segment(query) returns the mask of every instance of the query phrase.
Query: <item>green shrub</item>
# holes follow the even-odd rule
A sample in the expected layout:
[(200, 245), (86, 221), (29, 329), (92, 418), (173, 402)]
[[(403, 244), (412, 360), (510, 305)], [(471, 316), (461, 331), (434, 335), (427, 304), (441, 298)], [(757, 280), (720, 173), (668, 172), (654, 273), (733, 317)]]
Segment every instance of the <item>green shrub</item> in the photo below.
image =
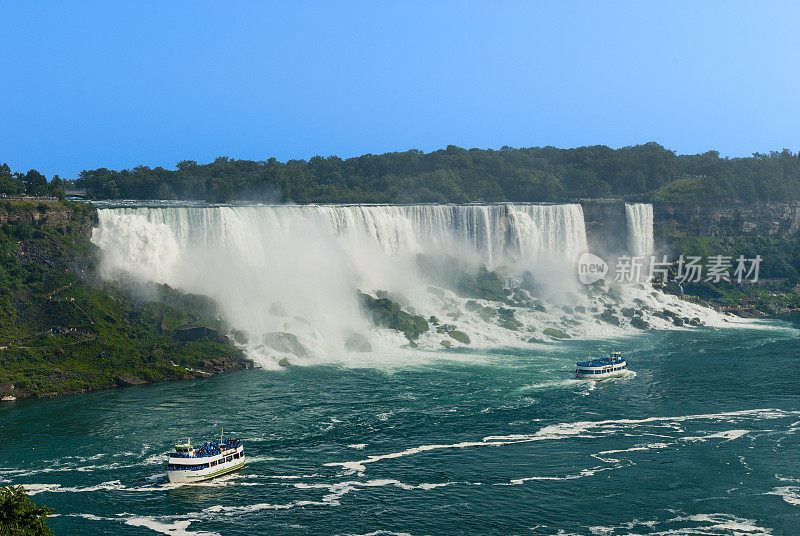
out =
[(8, 486), (0, 488), (0, 536), (47, 536), (55, 534), (46, 524), (47, 517), (54, 511), (46, 506), (37, 506), (27, 495), (22, 486), (17, 487)]

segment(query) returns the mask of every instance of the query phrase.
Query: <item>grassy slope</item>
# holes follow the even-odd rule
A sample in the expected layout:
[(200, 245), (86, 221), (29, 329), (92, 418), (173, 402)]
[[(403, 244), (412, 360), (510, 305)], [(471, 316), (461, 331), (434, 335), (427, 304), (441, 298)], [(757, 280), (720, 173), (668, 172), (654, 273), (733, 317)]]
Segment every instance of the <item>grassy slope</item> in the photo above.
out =
[[(219, 327), (212, 305), (202, 297), (182, 295), (167, 287), (149, 289), (160, 300), (153, 302), (137, 302), (116, 286), (95, 279), (93, 247), (88, 239), (95, 211), (88, 205), (56, 203), (41, 204), (0, 201), (0, 346), (7, 346), (0, 354), (0, 384), (13, 383), (15, 396), (38, 395), (96, 389), (122, 384), (157, 381), (199, 376), (198, 370), (217, 372), (246, 366), (243, 356), (226, 338), (217, 336), (213, 329)], [(179, 328), (193, 325), (211, 327), (204, 335), (178, 336)]]

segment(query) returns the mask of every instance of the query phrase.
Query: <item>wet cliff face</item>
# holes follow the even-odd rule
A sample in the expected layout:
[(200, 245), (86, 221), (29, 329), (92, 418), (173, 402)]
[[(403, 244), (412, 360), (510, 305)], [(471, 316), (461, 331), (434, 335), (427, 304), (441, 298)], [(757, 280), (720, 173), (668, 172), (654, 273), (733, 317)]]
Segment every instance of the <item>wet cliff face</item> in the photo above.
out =
[(653, 236), (653, 207), (648, 203), (627, 203), (621, 200), (582, 200), (581, 204), (584, 214), (587, 241), (592, 252), (608, 258), (622, 254), (647, 256), (654, 251)]
[(627, 242), (627, 226), (624, 202), (612, 200), (592, 200), (580, 202), (584, 212), (587, 240), (592, 250), (603, 254), (621, 252), (625, 250)]

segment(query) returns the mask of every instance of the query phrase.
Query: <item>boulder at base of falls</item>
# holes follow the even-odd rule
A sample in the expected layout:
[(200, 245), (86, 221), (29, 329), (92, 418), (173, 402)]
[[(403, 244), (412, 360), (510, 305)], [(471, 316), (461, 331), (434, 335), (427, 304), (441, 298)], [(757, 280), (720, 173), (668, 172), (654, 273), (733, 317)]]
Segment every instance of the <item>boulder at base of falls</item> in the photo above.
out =
[(440, 343), (442, 346), (449, 349), (452, 345), (451, 341), (447, 340), (442, 340)]
[(620, 325), (620, 321), (618, 317), (614, 313), (614, 309), (605, 309), (598, 317), (599, 319), (613, 325)]
[(449, 331), (449, 336), (455, 340), (463, 344), (470, 344), (470, 339), (467, 334), (461, 331), (455, 330)]
[(494, 315), (497, 314), (497, 310), (489, 306), (479, 308), (478, 315), (485, 321), (491, 321)]
[(527, 341), (529, 343), (543, 343), (546, 342), (542, 339), (534, 337), (530, 337)]
[(352, 352), (360, 352), (365, 353), (372, 352), (373, 350), (370, 343), (363, 335), (356, 333), (352, 333), (345, 339), (345, 350)]
[(513, 310), (500, 307), (497, 311), (499, 317), (498, 324), (502, 327), (507, 329), (516, 331), (520, 329), (522, 325), (516, 318)]
[(279, 352), (294, 354), (299, 357), (309, 357), (309, 351), (302, 345), (294, 334), (282, 332), (272, 332), (264, 335), (263, 340), (265, 345)]
[(666, 320), (672, 320), (672, 312), (665, 309), (664, 311), (655, 311), (652, 316)]
[(121, 386), (130, 386), (139, 385), (147, 383), (146, 381), (132, 374), (126, 373), (118, 375), (115, 379), (116, 383)]
[(507, 297), (507, 290), (505, 287), (505, 279), (497, 272), (489, 271), (485, 265), (481, 265), (475, 275), (465, 272), (461, 272), (457, 285), (457, 289), (462, 296), (479, 298), (491, 301), (504, 301)]
[(528, 292), (521, 288), (511, 288), (511, 294), (504, 302), (509, 305), (517, 307), (531, 307), (533, 303), (530, 296)]
[(644, 320), (641, 316), (635, 316), (631, 319), (630, 324), (631, 326), (638, 329), (649, 329), (650, 327), (649, 323)]
[(561, 330), (556, 328), (548, 327), (543, 330), (543, 334), (552, 338), (557, 339), (563, 339), (570, 338), (570, 335)]
[(419, 315), (411, 314), (402, 310), (399, 305), (388, 298), (376, 298), (364, 293), (359, 292), (360, 303), (362, 308), (371, 318), (375, 325), (397, 330), (404, 333), (407, 339), (412, 340), (416, 340), (422, 333), (429, 331), (429, 325), (425, 318)]
[(247, 344), (249, 341), (249, 335), (247, 331), (241, 330), (236, 330), (233, 334), (233, 340), (238, 344)]
[(204, 326), (189, 326), (187, 327), (180, 327), (175, 332), (175, 338), (180, 341), (195, 341), (206, 337), (215, 338), (218, 334), (217, 330)]

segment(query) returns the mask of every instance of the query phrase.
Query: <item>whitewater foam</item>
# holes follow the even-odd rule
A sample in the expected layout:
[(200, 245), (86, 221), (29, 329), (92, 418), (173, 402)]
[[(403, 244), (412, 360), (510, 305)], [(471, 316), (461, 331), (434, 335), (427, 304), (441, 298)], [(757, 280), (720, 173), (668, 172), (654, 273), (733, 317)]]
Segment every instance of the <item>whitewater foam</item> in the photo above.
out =
[[(654, 417), (639, 419), (622, 419), (595, 421), (581, 421), (548, 425), (531, 434), (518, 434), (487, 436), (480, 440), (466, 441), (448, 444), (433, 444), (416, 446), (399, 451), (380, 455), (372, 455), (360, 460), (339, 462), (329, 462), (324, 465), (342, 467), (346, 472), (363, 474), (366, 470), (366, 465), (383, 461), (439, 450), (471, 448), (492, 446), (496, 447), (520, 443), (578, 438), (593, 438), (612, 435), (625, 431), (627, 434), (639, 426), (654, 425), (680, 431), (676, 424), (689, 421), (714, 421), (732, 423), (753, 420), (780, 419), (800, 414), (800, 412), (793, 412), (776, 409), (754, 409), (712, 414)], [(705, 440), (712, 438), (731, 440), (744, 435), (749, 431), (741, 430), (732, 430), (700, 437), (685, 437), (676, 439), (689, 440)]]
[[(714, 536), (772, 536), (773, 532), (769, 528), (757, 525), (755, 520), (748, 519), (725, 513), (704, 513), (689, 515), (680, 515), (665, 519), (642, 520), (636, 519), (632, 521), (610, 526), (597, 525), (587, 527), (592, 535), (617, 534), (633, 534), (629, 531), (635, 530), (635, 534), (641, 534), (645, 536), (695, 536), (699, 535)], [(640, 532), (644, 530), (648, 532)]]

